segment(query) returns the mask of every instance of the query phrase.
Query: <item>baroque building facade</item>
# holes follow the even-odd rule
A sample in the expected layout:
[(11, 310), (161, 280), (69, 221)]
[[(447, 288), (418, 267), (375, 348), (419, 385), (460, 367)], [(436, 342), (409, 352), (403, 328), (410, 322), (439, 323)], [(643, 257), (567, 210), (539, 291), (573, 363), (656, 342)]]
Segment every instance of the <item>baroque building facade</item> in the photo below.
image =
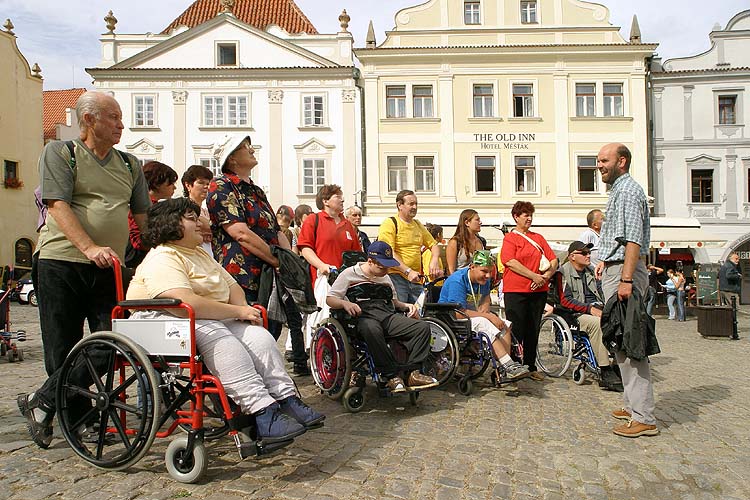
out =
[[(653, 60), (651, 79), (651, 99), (653, 110), (653, 141), (654, 149), (653, 188), (656, 214), (670, 217), (695, 217), (706, 230), (720, 236), (726, 243), (718, 247), (690, 250), (697, 259), (713, 262), (725, 260), (730, 252), (739, 251), (745, 276), (750, 277), (750, 131), (747, 124), (750, 119), (750, 9), (734, 16), (723, 29), (717, 25), (709, 35), (712, 47), (704, 53), (665, 61)], [(750, 280), (743, 288), (743, 303), (750, 302)]]
[[(366, 47), (354, 49), (361, 66), (365, 92), (366, 196), (367, 220), (374, 225), (395, 211), (395, 194), (402, 189), (412, 189), (419, 195), (420, 220), (454, 225), (460, 209), (470, 207), (478, 210), (486, 224), (511, 221), (510, 208), (516, 200), (529, 200), (536, 205), (535, 227), (552, 241), (563, 243), (577, 238), (591, 209), (605, 207), (608, 193), (596, 169), (596, 154), (603, 143), (624, 142), (633, 152), (632, 176), (645, 187), (648, 181), (648, 146), (646, 92), (647, 63), (657, 45), (642, 42), (636, 21), (628, 41), (610, 23), (607, 7), (578, 0), (546, 1), (469, 1), (433, 0), (397, 12), (394, 28), (378, 46), (371, 30)], [(499, 241), (500, 232), (488, 227), (483, 232), (490, 240)]]
[(352, 37), (347, 29), (349, 18), (344, 11), (339, 18), (341, 30), (334, 34), (320, 34), (292, 0), (261, 3), (253, 0), (197, 0), (160, 34), (115, 34), (116, 18), (108, 16), (109, 32), (101, 37), (102, 59), (100, 67), (87, 69), (97, 89), (111, 92), (122, 106), (125, 128), (120, 147), (145, 161), (157, 160), (172, 166), (180, 175), (190, 164), (202, 164), (218, 172), (212, 153), (213, 145), (229, 134), (249, 134), (259, 162), (252, 175), (255, 182), (264, 188), (273, 206), (304, 203), (312, 204), (319, 187), (329, 182), (342, 185), (348, 203), (353, 203), (361, 185), (360, 97), (353, 60)]

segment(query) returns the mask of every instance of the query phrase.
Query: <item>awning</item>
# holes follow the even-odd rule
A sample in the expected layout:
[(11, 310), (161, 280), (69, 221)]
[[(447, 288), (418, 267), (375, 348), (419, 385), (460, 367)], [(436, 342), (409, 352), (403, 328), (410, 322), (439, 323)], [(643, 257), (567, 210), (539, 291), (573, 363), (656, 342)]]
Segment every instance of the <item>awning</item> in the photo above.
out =
[(651, 248), (682, 248), (721, 248), (726, 244), (726, 240), (714, 235), (700, 227), (680, 227), (669, 226), (665, 227), (651, 227)]
[(655, 257), (657, 261), (676, 261), (691, 262), (695, 259), (692, 253), (675, 252), (668, 254), (659, 254)]

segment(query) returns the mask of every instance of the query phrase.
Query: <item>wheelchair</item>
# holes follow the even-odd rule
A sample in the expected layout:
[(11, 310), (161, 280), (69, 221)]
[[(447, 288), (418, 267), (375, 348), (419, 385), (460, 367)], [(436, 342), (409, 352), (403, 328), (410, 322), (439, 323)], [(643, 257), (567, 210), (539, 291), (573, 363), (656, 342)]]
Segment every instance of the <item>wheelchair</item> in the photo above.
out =
[[(467, 396), (472, 394), (474, 382), (485, 374), (488, 368), (492, 365), (491, 380), (493, 386), (500, 387), (513, 381), (506, 378), (504, 368), (495, 358), (492, 346), (492, 340), (487, 333), (473, 331), (470, 318), (461, 310), (460, 304), (452, 303), (441, 303), (437, 302), (440, 296), (441, 284), (446, 279), (442, 277), (430, 282), (425, 282), (423, 292), (418, 302), (422, 304), (421, 313), (424, 318), (436, 320), (448, 327), (457, 340), (459, 357), (454, 375), (457, 380), (457, 388), (461, 394)], [(511, 334), (511, 356), (517, 361), (522, 362), (523, 358), (523, 345)]]
[(601, 371), (597, 363), (588, 335), (580, 329), (577, 321), (571, 312), (561, 307), (555, 307), (552, 314), (543, 317), (541, 325), (537, 353), (537, 361), (539, 368), (551, 377), (560, 377), (565, 374), (574, 360), (579, 362), (573, 372), (573, 381), (580, 386), (585, 382), (587, 372), (591, 373), (598, 379), (601, 375)]
[[(240, 412), (239, 407), (229, 400), (219, 379), (207, 372), (196, 349), (195, 336), (195, 313), (190, 306), (176, 299), (163, 299), (123, 301), (122, 272), (119, 262), (114, 261), (118, 305), (112, 311), (113, 331), (93, 333), (76, 344), (61, 366), (56, 393), (58, 422), (65, 439), (76, 454), (96, 467), (107, 470), (124, 470), (138, 462), (147, 453), (155, 438), (170, 437), (179, 426), (186, 434), (171, 441), (166, 451), (165, 461), (168, 472), (175, 480), (185, 483), (196, 483), (206, 473), (208, 462), (204, 441), (218, 438), (228, 434), (233, 438), (241, 459), (270, 452), (290, 444), (291, 440), (270, 444), (257, 439), (253, 418)], [(188, 315), (188, 319), (125, 319), (126, 310), (180, 309)], [(78, 430), (92, 422), (98, 425), (95, 443), (90, 445), (83, 442)], [(259, 306), (265, 326), (267, 319), (264, 308)], [(165, 430), (159, 430), (169, 423)]]

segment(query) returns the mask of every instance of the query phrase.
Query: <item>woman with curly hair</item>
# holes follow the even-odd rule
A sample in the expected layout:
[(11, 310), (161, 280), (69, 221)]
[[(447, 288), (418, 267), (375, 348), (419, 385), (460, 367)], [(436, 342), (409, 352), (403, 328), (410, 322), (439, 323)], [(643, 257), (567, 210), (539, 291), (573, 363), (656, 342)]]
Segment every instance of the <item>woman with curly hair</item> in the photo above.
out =
[[(127, 300), (155, 299), (159, 298), (178, 299), (192, 307), (195, 313), (195, 331), (196, 347), (209, 370), (222, 382), (227, 394), (244, 412), (255, 416), (258, 438), (270, 443), (288, 441), (310, 429), (322, 426), (325, 416), (308, 407), (297, 395), (294, 384), (284, 368), (284, 362), (273, 338), (260, 324), (261, 320), (258, 310), (248, 305), (244, 291), (229, 273), (201, 248), (202, 238), (200, 208), (187, 197), (158, 202), (150, 208), (144, 239), (153, 248), (138, 267), (127, 291)], [(181, 310), (171, 308), (168, 312), (163, 310), (134, 312), (133, 319), (171, 318)]]
[(528, 366), (533, 380), (541, 380), (545, 377), (536, 368), (536, 353), (542, 316), (549, 288), (548, 283), (557, 270), (558, 259), (543, 236), (530, 230), (535, 210), (533, 203), (525, 201), (517, 201), (512, 208), (511, 213), (516, 223), (516, 227), (505, 235), (502, 245), (501, 260), (505, 267), (503, 277), (503, 287), (506, 316), (512, 323), (514, 332), (523, 345), (523, 364)]
[(461, 212), (457, 226), (454, 234), (449, 241), (446, 248), (446, 258), (448, 274), (451, 274), (457, 270), (469, 267), (472, 255), (478, 250), (482, 250), (486, 248), (486, 241), (478, 234), (481, 230), (482, 223), (478, 212), (472, 209), (466, 209)]

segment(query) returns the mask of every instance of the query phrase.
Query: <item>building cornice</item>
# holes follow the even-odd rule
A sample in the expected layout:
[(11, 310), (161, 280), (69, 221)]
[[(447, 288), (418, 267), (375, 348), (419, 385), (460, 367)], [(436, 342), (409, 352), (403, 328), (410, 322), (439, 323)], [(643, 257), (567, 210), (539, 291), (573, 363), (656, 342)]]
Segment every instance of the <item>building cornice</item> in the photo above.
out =
[(291, 79), (298, 80), (306, 76), (328, 79), (355, 79), (356, 68), (352, 66), (339, 66), (335, 67), (296, 67), (274, 68), (86, 68), (87, 73), (91, 75), (96, 81), (109, 80), (142, 80), (146, 81), (161, 80), (233, 80), (240, 79), (244, 81), (275, 79)]
[(536, 53), (546, 55), (553, 55), (575, 53), (635, 53), (645, 57), (652, 54), (659, 44), (518, 44), (520, 45), (472, 45), (450, 46), (428, 46), (416, 47), (412, 46), (369, 48), (355, 48), (354, 51), (358, 58), (363, 61), (368, 59), (397, 56), (430, 56), (463, 55), (486, 56), (484, 55), (532, 54)]

